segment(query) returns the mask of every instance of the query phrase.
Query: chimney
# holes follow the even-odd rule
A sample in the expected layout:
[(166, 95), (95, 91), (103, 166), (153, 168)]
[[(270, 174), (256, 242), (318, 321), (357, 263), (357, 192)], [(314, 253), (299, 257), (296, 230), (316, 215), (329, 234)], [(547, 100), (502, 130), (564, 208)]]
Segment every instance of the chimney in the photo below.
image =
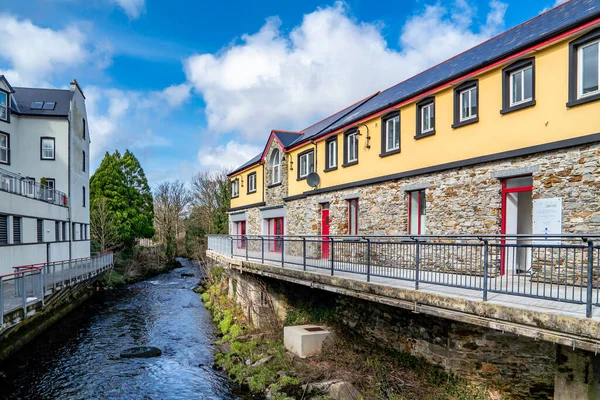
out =
[(70, 89), (73, 91), (77, 90), (80, 92), (84, 99), (85, 99), (85, 96), (83, 92), (76, 79), (73, 79), (70, 83)]

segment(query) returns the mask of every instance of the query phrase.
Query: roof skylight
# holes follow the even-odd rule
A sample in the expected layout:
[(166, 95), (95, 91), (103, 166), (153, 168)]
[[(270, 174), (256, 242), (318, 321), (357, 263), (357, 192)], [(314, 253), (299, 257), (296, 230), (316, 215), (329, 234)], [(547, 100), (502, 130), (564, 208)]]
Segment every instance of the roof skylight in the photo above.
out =
[(54, 110), (56, 102), (45, 102), (43, 105), (42, 109), (45, 110)]
[(44, 103), (39, 101), (35, 101), (31, 103), (31, 109), (35, 109), (39, 110), (42, 109)]

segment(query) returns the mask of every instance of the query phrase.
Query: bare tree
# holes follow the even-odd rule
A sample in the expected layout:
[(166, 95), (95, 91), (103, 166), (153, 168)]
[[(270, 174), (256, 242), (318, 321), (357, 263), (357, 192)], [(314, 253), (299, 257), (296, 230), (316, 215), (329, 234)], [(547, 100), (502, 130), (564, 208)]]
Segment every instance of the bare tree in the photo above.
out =
[(154, 211), (155, 227), (161, 241), (166, 244), (166, 256), (169, 261), (173, 260), (176, 254), (176, 246), (180, 223), (185, 211), (191, 200), (191, 196), (189, 191), (182, 182), (178, 181), (161, 183), (157, 188), (154, 195)]
[(219, 172), (201, 172), (195, 175), (192, 180), (193, 204), (192, 210), (190, 214), (190, 218), (195, 225), (199, 227), (206, 233), (227, 233), (227, 216), (226, 212), (229, 206), (230, 196), (230, 182), (226, 171)]
[(118, 246), (120, 242), (120, 237), (118, 229), (118, 225), (114, 219), (113, 215), (108, 206), (106, 198), (100, 197), (91, 204), (90, 217), (90, 227), (92, 239), (96, 241), (100, 247), (101, 252), (105, 252), (111, 250)]

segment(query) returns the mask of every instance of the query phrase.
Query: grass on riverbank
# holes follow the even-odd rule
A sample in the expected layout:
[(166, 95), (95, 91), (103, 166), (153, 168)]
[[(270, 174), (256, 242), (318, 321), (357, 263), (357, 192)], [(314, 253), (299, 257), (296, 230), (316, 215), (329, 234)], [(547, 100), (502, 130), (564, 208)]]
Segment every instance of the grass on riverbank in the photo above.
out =
[[(206, 307), (210, 310), (222, 336), (220, 343), (223, 351), (215, 356), (215, 365), (224, 370), (238, 383), (256, 396), (268, 394), (270, 399), (285, 399), (292, 398), (316, 399), (323, 395), (318, 393), (305, 393), (302, 385), (311, 383), (335, 380), (349, 382), (361, 392), (364, 399), (389, 399), (398, 400), (419, 399), (478, 400), (499, 399), (485, 388), (473, 385), (446, 372), (443, 368), (430, 364), (423, 359), (409, 354), (383, 349), (366, 342), (346, 329), (336, 329), (335, 340), (325, 347), (321, 355), (307, 359), (300, 359), (285, 351), (282, 341), (282, 332), (259, 332), (247, 324), (243, 313), (227, 295), (227, 285), (221, 281), (222, 269), (212, 270), (211, 283), (202, 295)], [(309, 301), (297, 301), (288, 309), (284, 325), (294, 325), (310, 323), (325, 324), (335, 327), (336, 317), (334, 306), (313, 304)]]

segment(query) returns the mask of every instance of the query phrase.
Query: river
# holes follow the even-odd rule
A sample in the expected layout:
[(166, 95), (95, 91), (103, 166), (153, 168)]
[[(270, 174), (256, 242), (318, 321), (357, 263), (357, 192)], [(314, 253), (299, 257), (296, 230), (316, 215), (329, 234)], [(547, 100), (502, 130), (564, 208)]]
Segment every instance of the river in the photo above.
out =
[[(190, 272), (199, 275), (201, 271), (187, 260), (182, 260), (184, 267), (129, 286), (99, 294), (71, 313), (6, 361), (0, 365), (0, 397), (13, 399), (237, 399), (233, 384), (224, 376), (212, 368), (216, 336), (211, 316), (201, 303), (200, 296), (191, 290), (197, 282), (198, 277), (181, 277), (182, 272)], [(161, 357), (144, 359), (120, 359), (119, 352), (129, 347), (146, 345), (159, 347), (163, 353)]]

